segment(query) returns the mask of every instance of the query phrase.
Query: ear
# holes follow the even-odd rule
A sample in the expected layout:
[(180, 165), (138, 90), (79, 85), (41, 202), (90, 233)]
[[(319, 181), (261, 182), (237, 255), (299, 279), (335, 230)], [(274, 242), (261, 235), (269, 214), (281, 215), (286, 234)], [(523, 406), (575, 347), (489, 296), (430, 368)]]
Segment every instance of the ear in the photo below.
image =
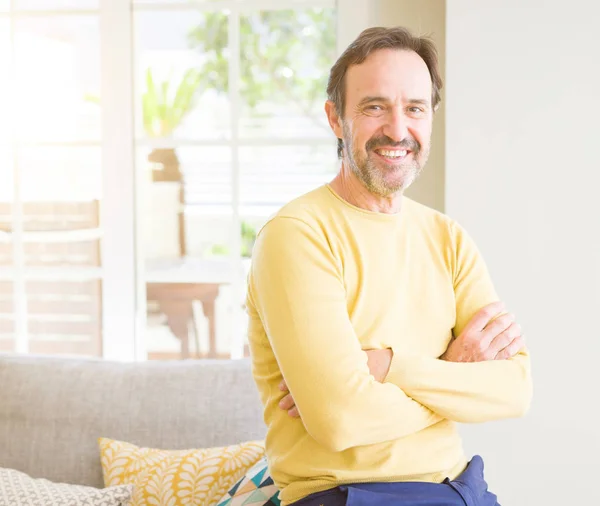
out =
[(335, 106), (333, 102), (328, 100), (325, 104), (325, 110), (331, 128), (333, 132), (338, 139), (343, 139), (343, 131), (341, 121), (341, 119), (338, 115)]

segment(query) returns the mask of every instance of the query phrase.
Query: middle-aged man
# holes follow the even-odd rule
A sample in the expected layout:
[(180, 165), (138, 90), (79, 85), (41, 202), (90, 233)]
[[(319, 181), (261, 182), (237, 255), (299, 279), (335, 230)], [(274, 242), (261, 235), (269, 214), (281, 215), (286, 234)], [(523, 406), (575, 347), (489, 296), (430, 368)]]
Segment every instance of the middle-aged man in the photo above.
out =
[(341, 169), (333, 181), (285, 205), (262, 229), (257, 237), (248, 284), (249, 337), (254, 376), (261, 394), (268, 431), (266, 445), (269, 467), (284, 504), (308, 505), (496, 506), (496, 496), (487, 490), (481, 457), (466, 458), (455, 422), (474, 423), (524, 415), (531, 400), (530, 360), (519, 326), (499, 301), (481, 255), (469, 235), (453, 220), (402, 195), (415, 179), (428, 159), (434, 112), (440, 103), (441, 81), (434, 44), (399, 27), (367, 29), (351, 44), (334, 65), (330, 73), (326, 114), (338, 142)]

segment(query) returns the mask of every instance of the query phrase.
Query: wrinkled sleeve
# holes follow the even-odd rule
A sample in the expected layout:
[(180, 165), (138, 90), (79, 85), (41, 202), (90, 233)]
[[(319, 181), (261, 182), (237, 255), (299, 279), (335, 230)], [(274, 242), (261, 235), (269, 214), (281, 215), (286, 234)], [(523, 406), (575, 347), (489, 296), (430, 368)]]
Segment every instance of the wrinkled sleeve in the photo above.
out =
[[(532, 395), (531, 368), (529, 351), (525, 348), (510, 359), (467, 363), (456, 363), (423, 356), (395, 353), (386, 382), (399, 386), (408, 395), (442, 416), (457, 422), (470, 423), (482, 422), (523, 416), (529, 408)], [(474, 242), (464, 229), (454, 223), (452, 236), (454, 253), (453, 271), (456, 306), (456, 323), (453, 333), (457, 337), (474, 315), (484, 306), (499, 300), (490, 277), (486, 264)]]

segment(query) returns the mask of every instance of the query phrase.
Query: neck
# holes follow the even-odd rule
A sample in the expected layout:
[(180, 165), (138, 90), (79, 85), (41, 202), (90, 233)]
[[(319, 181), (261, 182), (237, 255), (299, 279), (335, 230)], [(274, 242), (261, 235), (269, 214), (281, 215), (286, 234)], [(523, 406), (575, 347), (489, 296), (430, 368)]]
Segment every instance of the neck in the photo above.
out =
[(400, 212), (402, 201), (402, 191), (397, 192), (388, 196), (383, 196), (377, 195), (369, 191), (358, 177), (342, 163), (341, 169), (337, 176), (330, 182), (330, 187), (343, 199), (352, 205), (373, 212), (388, 214), (394, 214)]

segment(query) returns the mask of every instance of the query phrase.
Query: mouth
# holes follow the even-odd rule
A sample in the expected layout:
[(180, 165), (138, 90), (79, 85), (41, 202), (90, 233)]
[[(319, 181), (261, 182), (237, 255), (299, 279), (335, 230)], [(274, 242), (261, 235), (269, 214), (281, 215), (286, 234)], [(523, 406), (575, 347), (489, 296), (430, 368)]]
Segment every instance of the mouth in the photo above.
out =
[(388, 149), (375, 149), (374, 152), (378, 157), (382, 159), (386, 162), (390, 164), (394, 164), (400, 162), (404, 160), (411, 154), (411, 150), (401, 149), (396, 149), (392, 150)]

